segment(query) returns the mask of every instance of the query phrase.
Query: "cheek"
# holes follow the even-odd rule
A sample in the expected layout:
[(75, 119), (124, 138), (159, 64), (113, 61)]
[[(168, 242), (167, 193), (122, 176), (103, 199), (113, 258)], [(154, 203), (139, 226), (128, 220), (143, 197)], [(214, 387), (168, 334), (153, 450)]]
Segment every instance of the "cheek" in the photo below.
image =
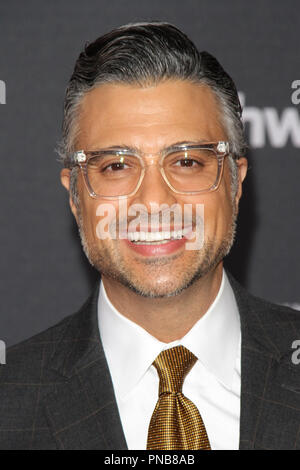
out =
[(218, 190), (214, 194), (215, 198), (214, 205), (219, 225), (226, 230), (230, 227), (232, 223), (233, 213), (232, 188), (231, 187), (231, 176), (230, 171), (227, 164), (224, 169), (223, 177), (220, 185)]
[(95, 215), (95, 209), (91, 207), (92, 206), (86, 204), (82, 204), (82, 222), (85, 234), (91, 239), (91, 238), (95, 238), (96, 234), (96, 227), (97, 219)]
[(192, 204), (194, 207), (194, 211), (196, 205), (203, 205), (204, 213), (204, 232), (206, 237), (216, 237), (222, 239), (230, 227), (231, 227), (233, 214), (231, 198), (231, 191), (230, 184), (221, 184), (218, 189), (219, 190), (210, 193), (204, 194), (192, 200), (188, 198), (180, 200), (182, 206), (185, 204)]
[(97, 200), (90, 198), (90, 200), (85, 200), (83, 204), (83, 222), (86, 235), (92, 240), (98, 244), (101, 243), (109, 243), (117, 238), (117, 233), (118, 209), (112, 202)]
[(204, 228), (206, 236), (210, 237), (215, 236), (221, 239), (226, 235), (232, 223), (233, 213), (230, 192), (229, 194), (220, 187), (218, 191), (212, 193), (203, 201), (204, 205)]
[(90, 197), (84, 187), (80, 187), (78, 184), (79, 193), (80, 197), (80, 209), (81, 221), (82, 227), (86, 236), (91, 240), (96, 238), (96, 228), (99, 218), (96, 214), (98, 205), (96, 200)]

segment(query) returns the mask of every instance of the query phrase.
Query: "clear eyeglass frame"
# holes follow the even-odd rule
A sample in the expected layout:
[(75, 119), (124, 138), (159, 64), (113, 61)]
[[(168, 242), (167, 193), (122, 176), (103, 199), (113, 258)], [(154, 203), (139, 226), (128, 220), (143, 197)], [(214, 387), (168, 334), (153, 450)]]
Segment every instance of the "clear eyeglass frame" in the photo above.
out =
[[(225, 157), (231, 155), (236, 158), (231, 152), (231, 144), (227, 141), (220, 141), (216, 142), (211, 142), (195, 144), (187, 144), (174, 145), (164, 149), (158, 154), (137, 153), (135, 149), (114, 147), (91, 151), (79, 150), (74, 152), (69, 158), (67, 166), (70, 169), (78, 166), (82, 172), (86, 188), (89, 194), (93, 198), (102, 198), (110, 200), (122, 199), (130, 197), (136, 194), (142, 183), (145, 173), (147, 167), (153, 165), (159, 166), (162, 177), (165, 182), (172, 191), (177, 194), (192, 195), (196, 195), (209, 192), (214, 191), (218, 188), (222, 178)], [(218, 164), (217, 169), (216, 181), (209, 188), (197, 191), (180, 191), (174, 188), (166, 176), (163, 166), (164, 158), (172, 153), (180, 151), (197, 150), (212, 150), (217, 159)], [(111, 154), (112, 152), (119, 156), (124, 156), (128, 155), (133, 156), (139, 159), (141, 166), (141, 174), (134, 190), (128, 194), (122, 195), (107, 196), (95, 193), (89, 182), (88, 173), (88, 164), (89, 160), (100, 155)], [(155, 163), (152, 158), (151, 163), (146, 163), (143, 157), (148, 156), (152, 157), (157, 155), (159, 156), (159, 160)]]

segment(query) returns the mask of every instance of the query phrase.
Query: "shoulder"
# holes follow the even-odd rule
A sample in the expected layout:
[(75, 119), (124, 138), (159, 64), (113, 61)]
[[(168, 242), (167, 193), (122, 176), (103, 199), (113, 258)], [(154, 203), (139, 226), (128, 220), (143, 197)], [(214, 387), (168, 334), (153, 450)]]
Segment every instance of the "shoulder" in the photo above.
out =
[(94, 289), (89, 297), (77, 312), (67, 316), (58, 323), (39, 333), (15, 345), (9, 347), (6, 352), (6, 363), (0, 367), (0, 383), (14, 381), (17, 379), (22, 383), (27, 380), (33, 383), (37, 383), (41, 381), (42, 369), (51, 359), (58, 347), (68, 349), (75, 340), (80, 336), (80, 332), (84, 329), (90, 320), (90, 314), (92, 310), (92, 305), (96, 303), (98, 289)]
[(0, 384), (4, 382), (8, 383), (16, 379), (20, 380), (20, 383), (30, 379), (30, 381), (38, 383), (40, 380), (42, 364), (50, 357), (55, 350), (56, 346), (61, 340), (65, 331), (78, 313), (76, 313), (68, 316), (55, 325), (15, 345), (8, 347), (6, 354), (6, 359), (5, 364), (0, 367)]
[(1, 421), (0, 449), (25, 449), (34, 448), (36, 439), (40, 438), (46, 448), (57, 448), (49, 432), (41, 404), (44, 398), (55, 390), (64, 379), (54, 371), (47, 367), (57, 343), (61, 339), (66, 327), (72, 320), (73, 314), (56, 325), (18, 344), (8, 348), (6, 354), (6, 362), (0, 366), (0, 387)]
[(282, 305), (276, 304), (251, 294), (243, 287), (228, 273), (227, 274), (235, 295), (239, 310), (241, 322), (242, 334), (254, 344), (254, 342), (262, 344), (266, 347), (268, 346), (275, 353), (277, 357), (290, 352), (294, 341), (300, 339), (300, 312), (289, 307)]
[[(56, 442), (49, 428), (46, 411), (49, 397), (56, 395), (58, 391), (65, 390), (69, 378), (63, 372), (71, 357), (81, 356), (85, 345), (94, 342), (93, 335), (97, 318), (96, 311), (97, 289), (95, 289), (79, 311), (66, 317), (62, 321), (42, 332), (16, 345), (9, 347), (6, 354), (6, 363), (0, 366), (0, 394), (1, 422), (0, 449), (56, 448)], [(61, 368), (58, 368), (56, 360), (61, 359)]]
[(284, 305), (277, 304), (262, 298), (254, 295), (249, 292), (234, 279), (231, 275), (227, 273), (229, 279), (234, 291), (238, 304), (243, 308), (247, 307), (249, 311), (257, 313), (263, 319), (267, 321), (270, 320), (275, 320), (280, 322), (295, 321), (296, 323), (300, 322), (300, 313), (299, 311)]

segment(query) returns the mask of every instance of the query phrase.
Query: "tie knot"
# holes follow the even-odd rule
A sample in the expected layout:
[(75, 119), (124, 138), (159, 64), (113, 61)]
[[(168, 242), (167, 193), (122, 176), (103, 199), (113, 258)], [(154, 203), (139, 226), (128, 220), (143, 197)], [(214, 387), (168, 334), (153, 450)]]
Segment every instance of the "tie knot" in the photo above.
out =
[(169, 392), (181, 392), (184, 379), (187, 374), (198, 359), (187, 349), (183, 346), (178, 346), (163, 351), (158, 355), (153, 364), (157, 369), (160, 381), (159, 386), (159, 396), (164, 393)]

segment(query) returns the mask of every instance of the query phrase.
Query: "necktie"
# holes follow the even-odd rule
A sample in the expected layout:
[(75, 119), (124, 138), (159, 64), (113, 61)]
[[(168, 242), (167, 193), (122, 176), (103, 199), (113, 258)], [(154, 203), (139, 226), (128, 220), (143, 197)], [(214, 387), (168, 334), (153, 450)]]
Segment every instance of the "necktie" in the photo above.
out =
[(148, 434), (147, 450), (178, 450), (185, 449), (196, 450), (200, 449), (205, 450), (210, 450), (210, 446), (205, 427), (199, 412), (194, 403), (184, 396), (182, 392), (182, 386), (185, 377), (197, 360), (197, 359), (189, 350), (182, 346), (178, 346), (161, 352), (153, 363), (157, 370), (160, 379), (159, 386), (159, 397), (150, 422)]

